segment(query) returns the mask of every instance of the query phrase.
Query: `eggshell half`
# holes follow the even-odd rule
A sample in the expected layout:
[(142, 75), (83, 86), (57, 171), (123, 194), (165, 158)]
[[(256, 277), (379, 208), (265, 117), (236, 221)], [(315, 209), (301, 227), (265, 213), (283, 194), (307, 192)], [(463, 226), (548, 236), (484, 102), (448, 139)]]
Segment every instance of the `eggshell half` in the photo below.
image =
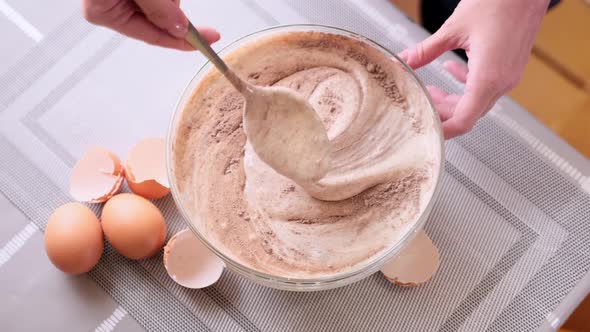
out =
[(149, 199), (158, 199), (170, 194), (170, 187), (166, 170), (165, 149), (165, 140), (162, 138), (147, 138), (142, 140), (133, 147), (130, 152), (125, 163), (127, 181), (130, 188), (136, 194)]
[(223, 271), (225, 265), (222, 260), (210, 251), (189, 229), (185, 229), (172, 237), (164, 248), (164, 265), (170, 277), (176, 282), (182, 286), (195, 289), (208, 287), (218, 281)]
[(91, 147), (84, 155), (74, 166), (70, 179), (70, 194), (76, 200), (81, 202), (96, 203), (102, 203), (121, 191), (124, 178), (124, 169), (120, 160), (114, 153), (106, 149), (99, 147)]
[(382, 267), (381, 271), (388, 280), (398, 285), (411, 287), (420, 285), (430, 280), (439, 267), (439, 254), (438, 250), (429, 237), (421, 230), (408, 246), (402, 250), (399, 254), (386, 263)]

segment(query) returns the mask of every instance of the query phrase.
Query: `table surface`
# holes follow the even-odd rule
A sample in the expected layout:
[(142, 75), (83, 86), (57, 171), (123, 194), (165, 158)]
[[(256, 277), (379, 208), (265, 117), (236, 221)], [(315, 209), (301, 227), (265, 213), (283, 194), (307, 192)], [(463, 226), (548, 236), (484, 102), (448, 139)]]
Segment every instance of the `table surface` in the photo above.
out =
[[(280, 292), (256, 286), (226, 271), (217, 286), (201, 291), (188, 291), (172, 283), (161, 267), (161, 255), (142, 262), (126, 261), (108, 247), (99, 265), (87, 275), (71, 277), (58, 272), (45, 257), (42, 233), (48, 216), (56, 207), (70, 200), (67, 194), (67, 178), (72, 165), (89, 145), (106, 145), (121, 156), (141, 137), (165, 134), (170, 113), (181, 90), (204, 59), (199, 55), (153, 48), (87, 24), (79, 15), (78, 0), (42, 2), (31, 0), (0, 0), (0, 34), (9, 47), (0, 54), (0, 275), (0, 331), (108, 331), (165, 330), (390, 330), (395, 327), (429, 330), (551, 330), (560, 325), (590, 290), (590, 163), (509, 99), (504, 97), (471, 134), (447, 144), (447, 163), (443, 194), (425, 228), (441, 250), (442, 268), (430, 283), (417, 289), (402, 289), (388, 284), (377, 275), (345, 288), (311, 295)], [(343, 27), (370, 37), (397, 52), (427, 35), (384, 0), (313, 1), (221, 0), (214, 2), (182, 3), (192, 20), (219, 27), (224, 37), (217, 49), (247, 32), (283, 23), (322, 23)], [(437, 84), (451, 91), (461, 91), (461, 85), (441, 70), (440, 60), (418, 73), (426, 84)], [(170, 234), (185, 227), (170, 198), (157, 202), (167, 219)], [(362, 309), (354, 303), (362, 300)]]

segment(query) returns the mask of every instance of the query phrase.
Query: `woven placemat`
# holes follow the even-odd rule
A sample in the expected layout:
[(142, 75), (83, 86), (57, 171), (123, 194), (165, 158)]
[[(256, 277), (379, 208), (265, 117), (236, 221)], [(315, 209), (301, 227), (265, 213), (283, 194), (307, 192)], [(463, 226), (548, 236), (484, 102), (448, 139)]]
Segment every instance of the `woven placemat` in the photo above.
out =
[[(160, 255), (142, 262), (126, 260), (107, 246), (102, 262), (88, 275), (147, 331), (325, 331), (458, 330), (527, 331), (539, 328), (590, 270), (590, 197), (584, 187), (584, 173), (555, 153), (509, 115), (519, 107), (507, 100), (500, 102), (472, 133), (448, 143), (443, 190), (424, 229), (441, 251), (441, 268), (432, 280), (419, 288), (398, 288), (377, 274), (353, 285), (329, 291), (310, 293), (293, 293), (264, 288), (225, 271), (217, 285), (201, 290), (188, 290), (177, 285), (165, 274)], [(66, 17), (54, 31), (0, 76), (0, 189), (41, 231), (54, 208), (70, 199), (67, 194), (67, 177), (74, 162), (89, 145), (102, 144), (122, 155), (141, 137), (164, 134), (175, 102), (184, 85), (204, 60), (200, 55), (156, 49), (91, 26), (74, 13)], [(272, 25), (294, 23), (320, 23), (342, 27), (366, 35), (397, 53), (426, 34), (384, 0), (366, 1), (314, 0), (219, 0), (211, 2), (182, 3), (191, 19), (220, 28), (226, 43), (244, 34)], [(418, 72), (425, 84), (435, 84), (455, 93), (462, 88), (436, 63)], [(185, 227), (171, 197), (157, 202), (167, 220), (170, 235)]]

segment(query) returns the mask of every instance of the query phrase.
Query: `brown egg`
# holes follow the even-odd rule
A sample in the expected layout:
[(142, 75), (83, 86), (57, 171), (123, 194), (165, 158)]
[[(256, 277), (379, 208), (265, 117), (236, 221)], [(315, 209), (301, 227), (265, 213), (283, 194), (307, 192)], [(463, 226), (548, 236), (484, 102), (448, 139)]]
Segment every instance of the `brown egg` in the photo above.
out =
[(164, 242), (166, 235), (166, 226), (164, 218), (158, 208), (149, 201), (142, 197), (132, 194), (119, 194), (108, 201), (103, 208), (102, 215), (102, 224), (105, 235), (110, 244), (121, 254), (126, 257), (132, 259), (142, 259), (150, 257), (160, 250)]
[(103, 235), (100, 223), (95, 214), (87, 207), (79, 203), (68, 203), (58, 208), (50, 217), (48, 221), (45, 233), (45, 245), (47, 254), (52, 263), (59, 269), (64, 272), (70, 274), (79, 274), (87, 272), (93, 268), (99, 261), (103, 251)]

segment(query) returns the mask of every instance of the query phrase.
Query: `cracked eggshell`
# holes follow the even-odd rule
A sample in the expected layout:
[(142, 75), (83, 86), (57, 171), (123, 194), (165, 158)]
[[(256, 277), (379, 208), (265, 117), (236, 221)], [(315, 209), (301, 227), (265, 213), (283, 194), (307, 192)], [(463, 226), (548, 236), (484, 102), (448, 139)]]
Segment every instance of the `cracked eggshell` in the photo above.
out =
[(125, 164), (127, 181), (130, 189), (136, 194), (149, 199), (158, 199), (170, 194), (170, 187), (166, 170), (165, 149), (165, 140), (162, 138), (146, 138), (137, 143), (130, 151)]
[(400, 253), (384, 264), (381, 270), (382, 274), (391, 282), (403, 286), (413, 287), (424, 283), (431, 279), (431, 278), (437, 270), (439, 265), (439, 254), (438, 250), (429, 237), (421, 230), (412, 241)]
[(225, 266), (222, 260), (207, 248), (188, 228), (171, 237), (164, 249), (164, 254), (163, 258), (165, 267), (170, 277), (176, 282), (182, 286), (195, 289), (208, 287), (218, 281), (222, 273)]
[(70, 176), (70, 193), (73, 198), (79, 202), (96, 203), (103, 203), (121, 191), (125, 174), (123, 165), (118, 157), (112, 152), (106, 149), (99, 147), (91, 147), (75, 165)]

